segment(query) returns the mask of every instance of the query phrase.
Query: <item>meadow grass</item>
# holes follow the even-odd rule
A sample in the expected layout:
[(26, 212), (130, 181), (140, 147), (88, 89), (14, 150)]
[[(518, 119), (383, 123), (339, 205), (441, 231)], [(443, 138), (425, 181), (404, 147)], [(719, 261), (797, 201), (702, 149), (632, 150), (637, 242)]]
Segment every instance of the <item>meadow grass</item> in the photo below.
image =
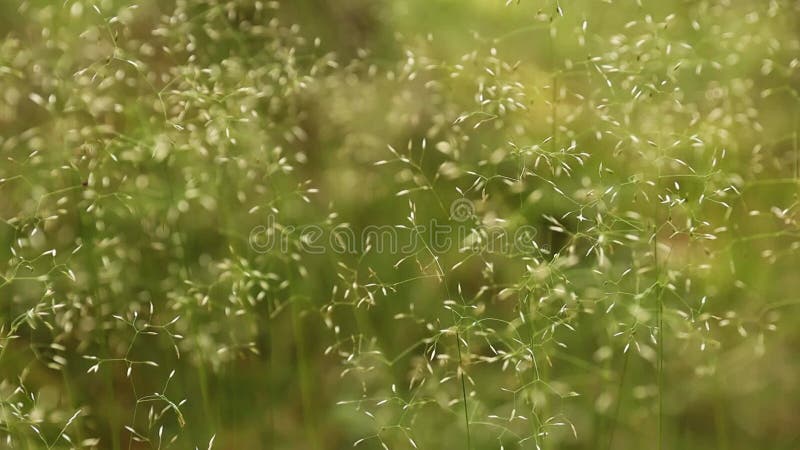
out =
[(24, 0), (0, 4), (0, 444), (21, 449), (448, 448), (479, 449), (792, 449), (797, 447), (798, 298), (800, 154), (798, 2), (583, 0), (458, 1), (62, 0)]

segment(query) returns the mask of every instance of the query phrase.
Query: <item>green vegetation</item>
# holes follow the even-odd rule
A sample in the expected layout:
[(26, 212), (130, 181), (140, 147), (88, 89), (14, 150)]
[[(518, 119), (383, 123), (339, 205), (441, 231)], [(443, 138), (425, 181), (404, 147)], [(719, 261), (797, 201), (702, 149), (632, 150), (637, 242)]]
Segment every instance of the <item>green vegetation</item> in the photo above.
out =
[(499, 449), (795, 449), (800, 447), (800, 316), (800, 141), (800, 3), (796, 0), (747, 1), (533, 0), (21, 0), (0, 2), (0, 447), (20, 449)]

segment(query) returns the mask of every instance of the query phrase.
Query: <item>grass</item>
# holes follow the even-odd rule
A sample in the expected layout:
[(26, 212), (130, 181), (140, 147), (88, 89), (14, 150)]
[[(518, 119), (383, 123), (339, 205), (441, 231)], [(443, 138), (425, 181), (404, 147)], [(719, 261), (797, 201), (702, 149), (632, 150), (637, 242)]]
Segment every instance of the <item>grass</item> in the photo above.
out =
[(797, 5), (791, 2), (558, 2), (551, 0), (432, 2), (303, 1), (211, 0), (140, 1), (29, 0), (0, 5), (0, 441), (10, 449), (415, 448), (515, 449), (650, 448), (795, 448), (796, 325), (799, 190)]

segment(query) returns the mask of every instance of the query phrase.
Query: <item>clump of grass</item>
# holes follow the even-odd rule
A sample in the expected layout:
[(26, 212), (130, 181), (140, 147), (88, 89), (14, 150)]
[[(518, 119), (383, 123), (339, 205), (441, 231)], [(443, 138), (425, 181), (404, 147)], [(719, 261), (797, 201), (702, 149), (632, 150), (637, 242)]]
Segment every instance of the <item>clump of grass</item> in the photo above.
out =
[[(443, 21), (439, 30), (408, 23), (401, 9), (348, 2), (335, 17), (310, 18), (301, 3), (202, 0), (167, 3), (70, 0), (62, 4), (28, 1), (0, 8), (13, 19), (0, 44), (0, 219), (0, 439), (10, 448), (276, 448), (630, 448), (648, 446), (691, 448), (743, 448), (755, 442), (789, 446), (795, 438), (745, 414), (750, 401), (788, 411), (795, 363), (765, 364), (792, 350), (793, 264), (798, 259), (798, 151), (796, 6), (788, 4), (614, 4), (531, 2), (494, 6), (460, 5), (464, 15), (488, 7), (490, 21)], [(427, 8), (411, 1), (411, 12)]]

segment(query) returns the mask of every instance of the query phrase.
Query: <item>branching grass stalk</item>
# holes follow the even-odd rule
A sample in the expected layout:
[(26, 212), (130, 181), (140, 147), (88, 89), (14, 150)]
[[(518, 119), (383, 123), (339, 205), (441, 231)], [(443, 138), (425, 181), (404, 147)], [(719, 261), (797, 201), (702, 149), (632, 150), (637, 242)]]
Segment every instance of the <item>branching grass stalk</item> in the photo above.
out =
[(659, 259), (659, 247), (658, 236), (662, 226), (660, 215), (660, 200), (659, 198), (661, 190), (661, 166), (662, 150), (659, 143), (657, 150), (657, 157), (655, 162), (657, 167), (656, 188), (656, 194), (654, 200), (654, 225), (653, 246), (653, 254), (657, 293), (657, 330), (658, 349), (657, 374), (658, 396), (658, 449), (661, 450), (663, 443), (663, 410), (664, 384), (663, 375), (664, 353), (664, 340), (663, 317), (664, 312), (663, 297), (663, 288), (661, 278), (661, 262)]
[[(467, 438), (467, 450), (471, 450), (472, 446), (471, 441), (471, 435), (467, 393), (465, 375), (466, 377), (463, 361), (461, 345), (461, 337), (458, 329), (460, 325), (454, 311), (453, 314), (453, 322), (456, 329), (455, 337), (457, 345), (457, 354), (458, 372), (460, 372), (460, 376), (462, 400), (464, 404), (464, 415)], [(440, 263), (438, 257), (429, 244), (416, 225), (416, 223), (412, 223), (415, 232), (434, 262), (441, 278), (441, 282), (444, 286), (448, 301), (453, 298), (451, 294), (446, 273)], [(436, 196), (443, 211), (447, 211), (440, 199)]]

